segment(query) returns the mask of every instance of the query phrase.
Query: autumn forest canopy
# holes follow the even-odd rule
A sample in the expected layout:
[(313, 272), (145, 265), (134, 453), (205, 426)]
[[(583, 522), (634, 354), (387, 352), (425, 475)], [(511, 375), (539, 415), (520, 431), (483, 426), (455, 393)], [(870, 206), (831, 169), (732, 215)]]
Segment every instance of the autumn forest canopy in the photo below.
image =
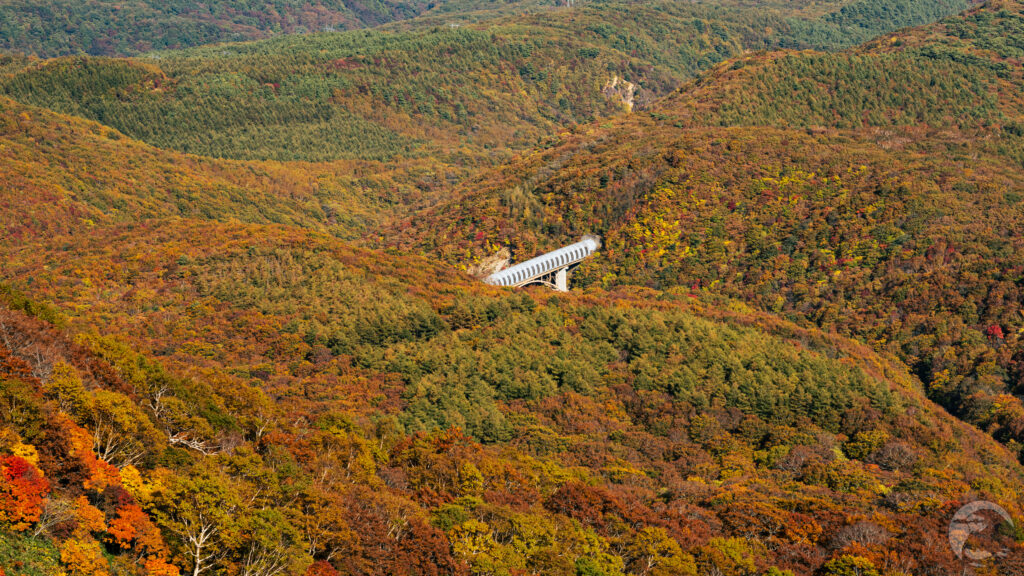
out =
[[(0, 0), (0, 576), (883, 576), (1010, 575), (1024, 573), (1024, 67), (1024, 7), (1014, 0), (637, 1), (599, 0), (292, 1)], [(603, 248), (572, 271), (569, 292), (489, 286), (476, 273), (508, 253), (517, 262), (575, 241), (599, 233)], [(967, 503), (986, 503), (968, 534), (949, 533)]]

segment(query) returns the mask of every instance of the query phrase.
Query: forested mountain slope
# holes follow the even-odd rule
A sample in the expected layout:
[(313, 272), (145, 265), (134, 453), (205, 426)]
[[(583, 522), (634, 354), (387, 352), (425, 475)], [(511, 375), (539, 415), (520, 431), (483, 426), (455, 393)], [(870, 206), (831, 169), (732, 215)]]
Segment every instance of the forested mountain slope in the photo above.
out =
[(153, 50), (185, 47), (218, 42), (251, 40), (277, 34), (321, 31), (325, 29), (346, 29), (366, 27), (419, 14), (428, 8), (428, 2), (377, 0), (367, 2), (336, 0), (254, 0), (245, 2), (214, 0), (199, 3), (185, 0), (5, 0), (0, 6), (0, 48), (46, 57), (80, 53), (110, 56), (130, 55)]
[[(411, 157), (440, 157), (453, 165), (494, 164), (570, 126), (620, 114), (630, 105), (640, 108), (713, 64), (747, 51), (782, 46), (829, 48), (849, 45), (871, 35), (957, 11), (967, 4), (911, 1), (897, 3), (865, 0), (831, 5), (767, 4), (753, 8), (728, 2), (685, 4), (673, 2), (595, 2), (530, 14), (487, 13), (453, 28), (443, 19), (418, 21), (396, 29), (290, 36), (254, 43), (220, 45), (178, 52), (158, 53), (140, 60), (115, 60), (79, 57), (36, 62), (12, 77), (0, 80), (0, 90), (18, 100), (95, 120), (159, 147), (216, 157), (316, 161), (350, 158), (393, 161)], [(879, 10), (892, 17), (879, 20)]]
[(560, 124), (612, 115), (623, 108), (600, 94), (600, 88), (616, 74), (625, 75), (636, 65), (629, 57), (571, 42), (568, 49), (559, 38), (525, 37), (520, 32), (442, 28), (399, 36), (372, 32), (281, 39), (271, 43), (212, 48), (150, 62), (77, 58), (42, 62), (9, 80), (5, 91), (23, 101), (99, 121), (157, 146), (206, 155), (245, 159), (314, 160), (357, 158), (394, 161), (405, 157), (440, 156), (473, 163), (496, 147), (501, 160), (508, 149), (531, 146), (539, 136), (556, 133)]
[(172, 216), (259, 223), (277, 223), (324, 231), (339, 237), (356, 238), (378, 228), (386, 215), (433, 195), (432, 190), (464, 175), (430, 159), (407, 162), (399, 167), (366, 161), (338, 162), (328, 164), (216, 161), (160, 150), (131, 139), (111, 128), (0, 98), (0, 209), (6, 231), (1, 244), (23, 243), (26, 239), (72, 233), (98, 226)]
[[(837, 54), (797, 51), (746, 54), (711, 70), (643, 110), (624, 115), (599, 92), (610, 77), (640, 79), (651, 93), (751, 46), (836, 47), (887, 23), (929, 19), (953, 4), (916, 2), (764, 3), (767, 17), (705, 18), (697, 14), (744, 14), (743, 5), (632, 5), (634, 12), (587, 4), (552, 18), (480, 7), (458, 28), (395, 24), (396, 31), (319, 35), (195, 49), (150, 60), (0, 58), (3, 91), (24, 101), (0, 97), (0, 576), (386, 576), (886, 576), (1024, 573), (1023, 380), (1024, 176), (1021, 167), (1021, 6), (1005, 1)], [(586, 232), (604, 235), (603, 251), (577, 271), (572, 293), (491, 288), (458, 269), (506, 244), (522, 258)], [(1002, 505), (1015, 521), (973, 536), (972, 546), (996, 553), (970, 566), (949, 547), (950, 518), (964, 504), (978, 499)], [(428, 59), (451, 60), (451, 77)]]
[[(424, 259), (362, 250), (287, 227), (169, 219), (108, 226), (4, 250), (4, 280), (53, 304), (40, 306), (9, 290), (1, 312), (3, 496), (19, 495), (4, 511), (0, 562), (31, 574), (170, 574), (190, 572), (203, 555), (191, 539), (202, 525), (213, 532), (200, 574), (280, 566), (289, 574), (708, 574), (845, 574), (850, 567), (887, 573), (944, 573), (960, 568), (945, 539), (949, 514), (970, 498), (996, 501), (1020, 519), (1022, 470), (1005, 448), (929, 403), (907, 370), (862, 346), (721, 301), (696, 302), (679, 292), (593, 290), (555, 297), (546, 292), (504, 293)], [(1000, 574), (1020, 569), (1015, 536), (997, 533), (985, 546), (1010, 550), (987, 564)]]
[[(485, 19), (496, 15), (541, 12), (548, 19), (553, 12), (565, 9), (567, 3), (548, 0), (521, 0), (513, 3), (484, 0), (450, 0), (439, 2), (408, 0), (359, 1), (355, 0), (257, 0), (242, 2), (210, 1), (198, 3), (181, 0), (132, 0), (116, 2), (109, 0), (5, 0), (0, 6), (0, 48), (45, 57), (84, 53), (103, 56), (127, 56), (155, 50), (182, 48), (220, 42), (252, 40), (277, 35), (370, 27), (423, 15), (426, 22), (437, 24)], [(758, 3), (758, 9), (766, 6), (792, 13), (806, 7), (828, 16), (823, 22), (812, 22), (794, 15), (791, 26), (800, 31), (800, 38), (835, 41), (835, 31), (851, 37), (850, 42), (865, 41), (881, 31), (933, 21), (967, 7), (964, 0), (857, 0), (852, 2), (800, 3)], [(719, 0), (711, 5), (750, 7), (738, 2)], [(584, 3), (601, 11), (610, 2), (596, 1)]]
[(1024, 411), (1020, 405), (1022, 304), (1020, 228), (1024, 224), (1022, 146), (1021, 6), (1014, 3), (996, 3), (936, 25), (895, 34), (861, 48), (834, 55), (789, 52), (757, 55), (724, 64), (645, 112), (574, 135), (466, 186), (467, 195), (400, 225), (391, 238), (466, 264), (469, 254), (484, 255), (506, 243), (526, 256), (589, 232), (604, 233), (606, 249), (577, 275), (578, 282), (609, 286), (637, 284), (663, 288), (677, 286), (735, 297), (787, 316), (850, 335), (901, 356), (927, 384), (931, 395), (953, 412), (984, 427), (1018, 451), (1024, 438)]

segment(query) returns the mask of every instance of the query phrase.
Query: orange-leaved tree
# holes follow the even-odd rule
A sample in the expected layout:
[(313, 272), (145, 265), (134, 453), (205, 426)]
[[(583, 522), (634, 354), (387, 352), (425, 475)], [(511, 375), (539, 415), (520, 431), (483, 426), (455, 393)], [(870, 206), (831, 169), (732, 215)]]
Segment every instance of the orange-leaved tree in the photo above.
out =
[(13, 530), (22, 532), (38, 521), (43, 510), (45, 498), (49, 490), (49, 483), (40, 470), (27, 460), (15, 455), (0, 457), (0, 525), (6, 525)]

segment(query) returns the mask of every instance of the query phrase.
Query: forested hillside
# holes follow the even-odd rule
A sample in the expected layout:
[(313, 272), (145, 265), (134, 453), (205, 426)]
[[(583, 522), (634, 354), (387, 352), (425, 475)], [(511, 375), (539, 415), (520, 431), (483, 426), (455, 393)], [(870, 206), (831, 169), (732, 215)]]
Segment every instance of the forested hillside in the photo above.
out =
[[(501, 11), (454, 28), (443, 20), (427, 20), (398, 29), (288, 36), (267, 41), (155, 54), (137, 61), (78, 57), (32, 63), (22, 73), (0, 80), (0, 91), (20, 101), (99, 121), (152, 145), (197, 154), (226, 158), (324, 161), (342, 158), (392, 161), (412, 157), (441, 158), (453, 165), (493, 164), (569, 127), (643, 107), (702, 70), (745, 51), (782, 46), (833, 48), (860, 41), (865, 30), (874, 35), (962, 9), (959, 3), (906, 2), (891, 19), (858, 18), (883, 2), (862, 1), (826, 9), (801, 5), (768, 5), (754, 10), (727, 2), (691, 5), (660, 1), (637, 3), (599, 2), (533, 14), (505, 16)], [(847, 14), (838, 26), (836, 14)]]
[(1019, 4), (999, 3), (923, 29), (898, 34), (838, 55), (791, 53), (759, 55), (724, 64), (650, 110), (593, 132), (577, 135), (470, 185), (481, 190), (400, 225), (398, 245), (410, 242), (457, 262), (507, 243), (524, 255), (592, 231), (606, 235), (606, 251), (578, 275), (578, 281), (600, 285), (686, 286), (699, 293), (725, 294), (810, 324), (848, 334), (901, 357), (926, 383), (931, 396), (960, 416), (985, 428), (1018, 452), (1024, 439), (1019, 333), (1024, 323), (1019, 282), (1024, 265), (1016, 231), (1022, 226), (1022, 81), (1018, 41), (1022, 18)]
[[(570, 8), (537, 2), (353, 3), (242, 2), (179, 3), (68, 2), (69, 20), (40, 16), (67, 37), (17, 19), (47, 3), (0, 0), (0, 39), (34, 38), (41, 53), (76, 51), (95, 23), (145, 34), (150, 23), (182, 45), (325, 25), (350, 26), (413, 17), (376, 30), (311, 34), (155, 53), (139, 58), (0, 56), (0, 576), (919, 576), (1024, 574), (1024, 48), (1024, 8), (1007, 0), (852, 46), (900, 26), (932, 22), (966, 5), (918, 0), (835, 2), (581, 2)], [(603, 249), (573, 273), (571, 292), (490, 287), (462, 270), (506, 246), (521, 260), (586, 233), (602, 234)], [(948, 532), (957, 509), (978, 499), (1002, 506), (1013, 520), (971, 536), (970, 548), (994, 552), (981, 560), (955, 555)], [(105, 51), (128, 53), (151, 48), (123, 35)]]
[(561, 39), (523, 36), (520, 32), (444, 28), (398, 36), (373, 32), (282, 39), (272, 43), (208, 49), (149, 62), (78, 58), (44, 62), (11, 79), (4, 90), (23, 101), (96, 120), (157, 146), (205, 155), (245, 159), (312, 160), (355, 158), (392, 161), (403, 157), (446, 156), (472, 163), (492, 149), (500, 153), (534, 144), (539, 136), (555, 133), (560, 125), (621, 112), (623, 106), (603, 97), (599, 89), (616, 74), (627, 75), (633, 66), (628, 57), (578, 45), (566, 51)]
[(343, 238), (358, 238), (379, 227), (388, 215), (404, 213), (404, 206), (416, 205), (451, 180), (465, 178), (465, 174), (431, 159), (409, 161), (400, 166), (361, 161), (295, 165), (272, 162), (245, 163), (198, 158), (156, 149), (128, 138), (111, 128), (17, 103), (0, 96), (0, 181), (5, 183), (0, 195), (0, 208), (5, 214), (3, 244), (81, 231), (97, 226), (170, 216), (285, 224), (320, 230)]
[[(931, 404), (906, 368), (850, 341), (782, 321), (725, 299), (692, 299), (685, 290), (591, 290), (556, 297), (546, 292), (509, 293), (484, 286), (441, 262), (348, 246), (331, 238), (303, 188), (289, 189), (270, 163), (246, 184), (269, 193), (255, 198), (233, 164), (185, 158), (150, 148), (98, 125), (5, 101), (3, 112), (3, 225), (0, 327), (0, 564), (8, 575), (151, 575), (249, 573), (313, 574), (707, 574), (842, 574), (851, 567), (881, 571), (954, 570), (959, 564), (941, 537), (949, 514), (969, 498), (988, 498), (1020, 517), (1022, 470), (1004, 448)], [(996, 558), (993, 570), (1015, 571), (1019, 555)], [(1003, 533), (987, 545), (1015, 548), (1015, 533)]]
[[(872, 573), (947, 572), (959, 566), (944, 538), (948, 516), (968, 497), (996, 501), (1020, 518), (1022, 470), (1002, 447), (929, 403), (906, 370), (856, 344), (721, 301), (695, 302), (679, 291), (594, 291), (555, 298), (545, 292), (504, 294), (427, 260), (359, 250), (288, 228), (178, 220), (160, 220), (101, 228), (4, 251), (6, 278), (66, 313), (8, 292), (2, 318), (4, 458), (4, 531), (0, 560), (17, 574), (134, 574), (219, 573), (277, 567), (287, 574), (707, 574), (845, 574), (852, 567)], [(1018, 570), (1021, 555), (1009, 554), (988, 563), (999, 574)], [(1014, 548), (1013, 533), (986, 545)], [(211, 533), (203, 548), (195, 543), (202, 528)]]
[[(425, 21), (436, 24), (486, 19), (495, 15), (540, 12), (548, 19), (553, 12), (566, 9), (567, 2), (548, 0), (520, 0), (512, 3), (487, 0), (449, 0), (438, 2), (411, 0), (251, 0), (243, 2), (216, 0), (199, 3), (182, 0), (125, 0), (6, 0), (0, 4), (0, 48), (45, 57), (78, 54), (125, 56), (156, 50), (182, 48), (222, 42), (253, 40), (281, 34), (310, 33), (368, 27), (423, 16)], [(810, 6), (813, 13), (825, 11), (828, 17), (817, 23), (798, 16), (791, 21), (799, 40), (836, 42), (838, 36), (848, 36), (848, 43), (865, 41), (882, 31), (929, 22), (966, 8), (967, 0), (856, 0), (820, 3), (769, 3), (773, 9), (790, 12)], [(609, 5), (622, 6), (622, 2), (597, 1), (581, 3), (600, 11)], [(749, 8), (743, 4), (727, 0), (718, 0), (711, 5)], [(631, 7), (643, 10), (638, 2)]]
[(0, 6), (0, 48), (45, 57), (83, 53), (108, 56), (121, 56), (162, 49), (186, 47), (219, 42), (251, 40), (284, 33), (300, 33), (365, 27), (414, 16), (428, 9), (428, 2), (379, 0), (365, 2), (337, 0), (251, 0), (242, 2), (219, 0), (210, 0), (200, 3), (184, 0), (5, 0)]

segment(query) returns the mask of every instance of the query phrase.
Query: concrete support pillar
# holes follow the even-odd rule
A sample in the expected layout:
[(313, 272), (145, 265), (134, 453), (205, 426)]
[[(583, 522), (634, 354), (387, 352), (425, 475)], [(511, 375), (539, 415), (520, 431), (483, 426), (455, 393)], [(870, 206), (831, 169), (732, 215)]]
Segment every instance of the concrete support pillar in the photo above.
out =
[(555, 274), (555, 284), (556, 290), (564, 292), (568, 292), (568, 275), (567, 268), (564, 267), (557, 270)]

